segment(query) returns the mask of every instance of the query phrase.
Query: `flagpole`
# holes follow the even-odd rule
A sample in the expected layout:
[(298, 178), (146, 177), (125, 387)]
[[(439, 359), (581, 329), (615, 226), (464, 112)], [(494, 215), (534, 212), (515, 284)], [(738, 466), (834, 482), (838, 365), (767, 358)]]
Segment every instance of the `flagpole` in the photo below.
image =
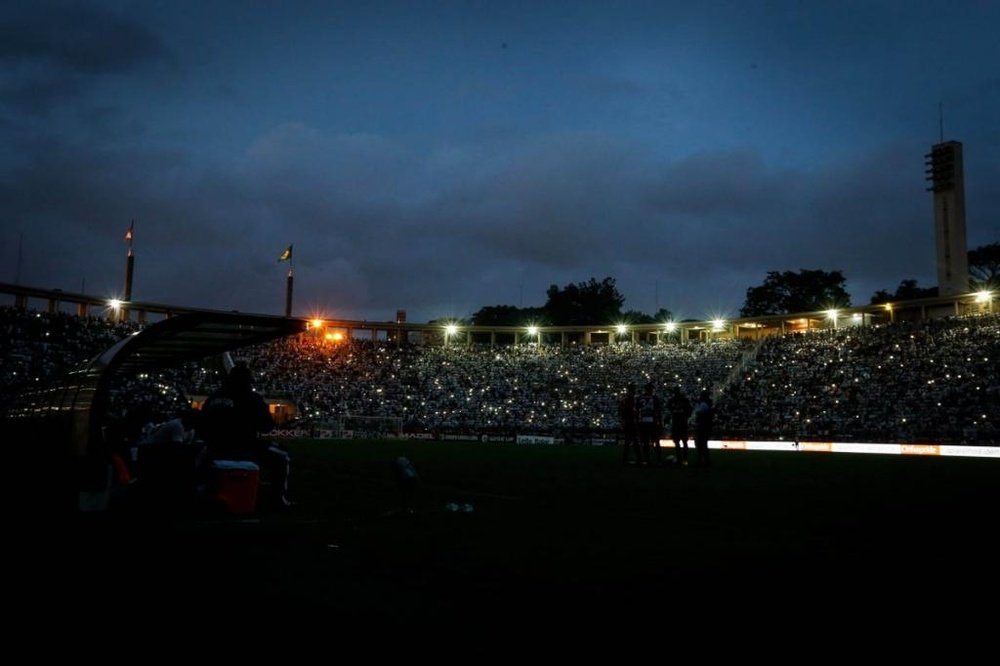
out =
[[(134, 225), (134, 218), (125, 236), (127, 244), (126, 271), (123, 300), (126, 304), (130, 302), (132, 298), (132, 291), (134, 272), (134, 258), (133, 247)], [(129, 310), (124, 306), (121, 311), (120, 320), (128, 320), (129, 316)]]
[(285, 316), (289, 318), (292, 316), (293, 284), (294, 282), (293, 267), (294, 258), (292, 252), (292, 244), (286, 251), (288, 255), (288, 260), (289, 264), (286, 283)]

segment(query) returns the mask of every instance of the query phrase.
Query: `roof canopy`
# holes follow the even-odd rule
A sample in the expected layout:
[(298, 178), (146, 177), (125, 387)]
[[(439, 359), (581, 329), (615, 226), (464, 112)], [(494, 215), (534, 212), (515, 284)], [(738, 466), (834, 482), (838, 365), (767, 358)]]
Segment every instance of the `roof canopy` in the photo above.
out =
[(304, 331), (306, 327), (305, 320), (263, 315), (216, 312), (199, 312), (178, 315), (149, 326), (122, 340), (97, 357), (92, 363), (115, 372), (119, 370), (141, 371), (204, 358)]

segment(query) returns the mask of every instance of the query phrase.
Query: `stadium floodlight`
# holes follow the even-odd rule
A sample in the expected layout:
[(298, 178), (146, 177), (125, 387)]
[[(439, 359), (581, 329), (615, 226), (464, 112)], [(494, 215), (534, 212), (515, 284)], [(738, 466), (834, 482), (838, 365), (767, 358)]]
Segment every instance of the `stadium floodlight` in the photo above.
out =
[(885, 303), (884, 306), (889, 316), (890, 322), (894, 321), (894, 314), (893, 305), (890, 303)]
[(986, 303), (990, 301), (992, 297), (992, 292), (984, 290), (975, 293), (975, 301), (978, 303)]
[(309, 323), (311, 327), (317, 329), (321, 329), (324, 324), (324, 320), (317, 318), (313, 318)]
[(458, 331), (458, 326), (454, 323), (445, 325), (445, 334), (450, 337), (455, 335)]
[(539, 332), (539, 328), (534, 325), (530, 325), (527, 327), (527, 331), (528, 335), (532, 336), (536, 336)]
[(620, 335), (625, 335), (627, 332), (628, 328), (626, 324), (621, 323), (616, 325), (616, 330), (619, 336)]
[(120, 299), (113, 298), (108, 300), (108, 306), (113, 310), (117, 311), (122, 307), (123, 303)]
[(711, 321), (712, 325), (712, 332), (718, 332), (724, 330), (726, 322), (722, 319), (715, 319)]
[(671, 333), (672, 333), (676, 330), (677, 326), (676, 322), (670, 321), (665, 323), (665, 328), (666, 332)]
[(827, 319), (832, 322), (833, 329), (838, 329), (838, 319), (839, 313), (837, 309), (830, 309), (826, 311)]

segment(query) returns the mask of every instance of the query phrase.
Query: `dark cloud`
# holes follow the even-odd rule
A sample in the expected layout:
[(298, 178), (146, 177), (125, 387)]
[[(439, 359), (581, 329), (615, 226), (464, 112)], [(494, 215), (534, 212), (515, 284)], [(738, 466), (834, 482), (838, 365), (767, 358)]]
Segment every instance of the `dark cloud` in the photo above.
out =
[[(935, 281), (931, 198), (923, 189), (922, 155), (936, 138), (937, 87), (919, 67), (897, 72), (911, 51), (872, 63), (872, 54), (897, 53), (841, 16), (835, 38), (815, 34), (823, 18), (791, 7), (774, 19), (748, 9), (676, 9), (687, 22), (627, 20), (595, 3), (589, 36), (566, 24), (557, 40), (544, 20), (505, 51), (477, 56), (478, 28), (491, 24), (472, 12), (430, 34), (413, 21), (348, 11), (334, 34), (302, 11), (265, 12), (252, 3), (207, 3), (204, 16), (142, 5), (120, 15), (89, 5), (24, 4), (6, 11), (0, 34), (1, 83), (8, 112), (0, 115), (6, 153), (0, 157), (0, 207), (5, 213), (0, 263), (13, 278), (20, 234), (24, 233), (23, 283), (110, 294), (122, 286), (125, 228), (136, 219), (136, 299), (227, 309), (281, 313), (287, 264), (276, 262), (280, 251), (295, 243), (296, 309), (352, 318), (389, 318), (401, 307), (416, 321), (469, 314), (485, 304), (541, 305), (547, 287), (614, 276), (629, 308), (650, 312), (665, 306), (684, 317), (733, 316), (746, 293), (772, 270), (843, 270), (856, 304), (908, 277), (930, 287)], [(944, 93), (948, 127), (957, 127), (966, 145), (969, 247), (997, 241), (996, 73), (963, 77), (955, 62)], [(186, 59), (167, 86), (151, 75), (168, 68), (176, 52)], [(775, 21), (802, 33), (773, 32)], [(760, 63), (758, 75), (748, 76), (747, 62)], [(543, 2), (542, 17), (560, 14)], [(855, 46), (868, 56), (850, 61)], [(865, 85), (851, 88), (855, 73)]]
[(159, 38), (150, 30), (134, 21), (97, 8), (81, 6), (77, 4), (37, 3), (24, 3), (12, 8), (0, 26), (0, 59), (16, 62), (23, 61), (47, 61), (63, 69), (96, 74), (127, 71), (138, 64), (163, 57), (165, 50)]
[[(362, 318), (409, 307), (417, 317), (464, 316), (486, 304), (539, 305), (548, 286), (614, 276), (630, 307), (650, 312), (663, 305), (688, 316), (735, 315), (748, 287), (761, 283), (769, 270), (842, 270), (856, 290), (855, 303), (908, 277), (934, 284), (931, 204), (923, 189), (919, 146), (887, 145), (850, 163), (814, 172), (771, 167), (751, 151), (719, 151), (663, 163), (631, 142), (591, 133), (541, 136), (504, 147), (452, 146), (446, 155), (425, 153), (376, 135), (331, 135), (302, 125), (280, 126), (254, 142), (234, 166), (197, 168), (184, 153), (138, 153), (61, 145), (35, 151), (46, 156), (12, 178), (19, 186), (0, 189), (0, 203), (29, 229), (60, 228), (71, 232), (47, 240), (53, 252), (33, 264), (36, 275), (77, 274), (112, 291), (120, 279), (115, 260), (128, 219), (137, 218), (137, 298), (231, 309), (280, 311), (284, 268), (275, 258), (288, 243), (295, 243), (298, 301), (303, 307)], [(93, 244), (94, 252), (71, 267), (57, 265), (74, 244)]]
[(6, 10), (0, 25), (0, 59), (4, 72), (0, 79), (0, 90), (8, 103), (21, 110), (32, 113), (43, 112), (56, 103), (78, 95), (98, 77), (131, 72), (142, 66), (167, 59), (168, 52), (160, 38), (148, 28), (132, 20), (95, 7), (88, 7), (73, 3), (42, 3), (19, 3)]

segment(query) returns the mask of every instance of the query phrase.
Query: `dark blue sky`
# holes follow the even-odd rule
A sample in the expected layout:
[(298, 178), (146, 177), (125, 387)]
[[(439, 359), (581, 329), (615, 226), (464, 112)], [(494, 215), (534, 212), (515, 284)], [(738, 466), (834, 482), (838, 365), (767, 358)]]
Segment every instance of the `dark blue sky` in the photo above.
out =
[(386, 321), (405, 308), (411, 321), (468, 315), (483, 305), (542, 305), (547, 287), (614, 276), (630, 310), (670, 309), (679, 317), (735, 316), (749, 287), (761, 284), (769, 270), (842, 270), (855, 305), (907, 278), (929, 287), (936, 284), (932, 204), (923, 179), (923, 154), (939, 139), (938, 104), (944, 104), (945, 136), (965, 143), (969, 248), (1000, 240), (1000, 2), (250, 2), (0, 2), (0, 221), (0, 280), (111, 296), (122, 291), (126, 227), (135, 218), (136, 300), (281, 314), (286, 266), (276, 257), (294, 242), (295, 313)]

